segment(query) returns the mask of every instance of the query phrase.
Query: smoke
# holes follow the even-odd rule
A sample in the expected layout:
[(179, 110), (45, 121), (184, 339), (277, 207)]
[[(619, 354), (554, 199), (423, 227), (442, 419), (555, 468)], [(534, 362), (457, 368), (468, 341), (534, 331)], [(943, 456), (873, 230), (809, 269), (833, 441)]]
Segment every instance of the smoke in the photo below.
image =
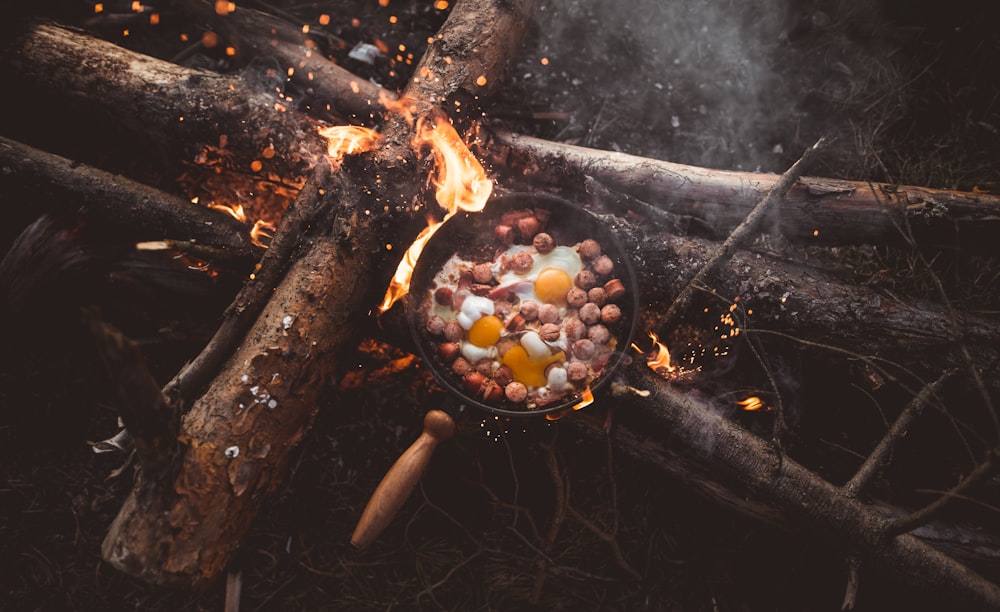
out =
[[(870, 84), (860, 75), (872, 51), (854, 41), (830, 39), (830, 32), (843, 32), (844, 19), (858, 11), (850, 0), (824, 4), (822, 10), (789, 0), (763, 0), (751, 3), (734, 0), (635, 0), (627, 3), (560, 0), (540, 6), (535, 35), (529, 41), (512, 76), (514, 96), (538, 109), (572, 112), (569, 122), (553, 122), (544, 136), (574, 143), (709, 167), (781, 172), (821, 135), (833, 135), (846, 123), (831, 110), (860, 85)], [(841, 52), (846, 48), (859, 50), (857, 58)], [(861, 23), (872, 18), (870, 13), (857, 17)]]

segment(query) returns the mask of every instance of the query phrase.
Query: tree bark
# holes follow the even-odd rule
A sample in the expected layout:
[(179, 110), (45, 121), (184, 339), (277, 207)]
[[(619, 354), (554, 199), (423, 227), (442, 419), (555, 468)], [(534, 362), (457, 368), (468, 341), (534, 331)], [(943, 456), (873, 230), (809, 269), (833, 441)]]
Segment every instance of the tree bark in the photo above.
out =
[(385, 111), (383, 101), (396, 99), (395, 94), (353, 74), (326, 58), (307, 34), (298, 27), (274, 16), (241, 6), (234, 12), (220, 16), (215, 10), (215, 3), (202, 0), (183, 0), (177, 3), (186, 11), (210, 24), (234, 44), (237, 54), (274, 57), (282, 66), (283, 71), (292, 68), (291, 80), (304, 89), (310, 89), (318, 99), (328, 101), (333, 109), (353, 121), (367, 124), (377, 121)]
[[(802, 177), (763, 224), (767, 232), (778, 233), (795, 242), (807, 244), (884, 244), (904, 241), (900, 229), (908, 226), (919, 244), (1000, 256), (1000, 243), (994, 239), (1000, 229), (1000, 196), (917, 187), (810, 177)], [(613, 191), (632, 196), (673, 214), (695, 218), (722, 238), (741, 222), (753, 206), (779, 180), (779, 175), (702, 168), (613, 152), (602, 151), (498, 131), (481, 149), (497, 169), (519, 178), (580, 191), (589, 176)]]
[[(74, 30), (46, 23), (34, 25), (0, 51), (0, 62), (11, 90), (18, 92), (0, 123), (8, 134), (17, 133), (23, 117), (39, 117), (39, 110), (28, 105), (56, 105), (44, 122), (30, 122), (32, 136), (46, 140), (45, 149), (57, 154), (69, 149), (77, 150), (72, 159), (100, 165), (87, 157), (104, 148), (73, 140), (80, 127), (98, 127), (106, 139), (112, 136), (137, 144), (147, 165), (163, 164), (170, 181), (182, 172), (181, 160), (193, 160), (207, 145), (232, 152), (234, 165), (250, 170), (253, 159), (262, 162), (261, 176), (271, 174), (288, 179), (304, 176), (326, 150), (326, 143), (318, 134), (319, 123), (300, 114), (282, 111), (272, 92), (259, 92), (249, 88), (239, 76), (186, 68), (137, 53)], [(269, 148), (281, 153), (270, 158), (265, 153)], [(160, 152), (161, 158), (150, 157), (150, 151)]]
[(341, 352), (350, 347), (372, 297), (368, 289), (374, 254), (380, 250), (370, 216), (365, 216), (348, 181), (340, 179), (329, 195), (341, 209), (338, 233), (315, 238), (304, 255), (295, 262), (243, 342), (183, 418), (179, 439), (182, 446), (176, 467), (167, 478), (149, 478), (144, 469), (110, 529), (103, 546), (103, 557), (116, 568), (153, 583), (196, 587), (205, 585), (217, 576), (255, 517), (262, 501), (284, 481), (296, 447), (307, 431), (317, 409), (320, 392), (331, 379)]
[[(252, 521), (262, 500), (282, 482), (295, 447), (306, 433), (316, 409), (319, 392), (333, 376), (337, 355), (352, 343), (373, 299), (369, 279), (379, 277), (384, 243), (393, 242), (410, 226), (386, 216), (369, 214), (358, 201), (357, 192), (374, 186), (353, 184), (346, 169), (336, 174), (326, 192), (341, 200), (338, 222), (316, 224), (335, 228), (331, 236), (319, 235), (305, 254), (297, 260), (238, 349), (183, 418), (179, 439), (183, 447), (174, 473), (169, 478), (147, 479), (141, 475), (110, 529), (102, 549), (104, 558), (118, 569), (158, 584), (204, 586), (219, 574)], [(389, 139), (402, 140), (391, 125)], [(394, 202), (400, 188), (395, 185), (393, 197), (383, 201)], [(405, 165), (413, 181), (414, 164)], [(451, 35), (442, 30), (442, 38), (448, 42)], [(391, 182), (379, 171), (381, 182)]]

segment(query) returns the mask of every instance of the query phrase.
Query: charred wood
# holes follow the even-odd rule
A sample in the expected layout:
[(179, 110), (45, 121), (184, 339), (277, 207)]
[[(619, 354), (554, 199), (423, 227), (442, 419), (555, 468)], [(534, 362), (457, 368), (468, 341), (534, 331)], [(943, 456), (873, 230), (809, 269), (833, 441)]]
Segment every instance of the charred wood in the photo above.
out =
[(78, 214), (91, 221), (129, 229), (136, 240), (172, 237), (220, 248), (234, 255), (251, 258), (258, 254), (250, 242), (247, 227), (232, 217), (218, 211), (193, 205), (183, 198), (163, 192), (136, 181), (33, 148), (0, 136), (0, 193), (23, 202), (43, 200), (57, 204), (61, 210), (47, 212)]
[(256, 515), (262, 500), (284, 482), (296, 447), (308, 429), (318, 405), (318, 397), (337, 366), (339, 353), (352, 344), (360, 320), (366, 316), (371, 297), (368, 286), (374, 253), (379, 251), (372, 223), (360, 210), (348, 180), (340, 180), (327, 197), (336, 198), (342, 211), (340, 231), (313, 239), (305, 254), (296, 260), (238, 349), (183, 417), (179, 434), (180, 448), (174, 477), (164, 482), (138, 480), (110, 529), (103, 546), (103, 557), (118, 569), (153, 583), (201, 587), (219, 575)]
[[(59, 108), (52, 113), (53, 125), (98, 126), (107, 134), (114, 134), (137, 145), (153, 165), (167, 165), (195, 159), (207, 145), (232, 151), (237, 165), (249, 169), (252, 160), (266, 161), (262, 171), (286, 178), (305, 176), (326, 148), (317, 132), (319, 123), (295, 113), (285, 112), (272, 93), (253, 90), (237, 75), (226, 75), (184, 67), (125, 49), (81, 32), (46, 23), (31, 26), (0, 51), (0, 60), (13, 90), (19, 91), (7, 116), (39, 116), (34, 108), (17, 108), (41, 99)], [(71, 136), (80, 130), (68, 129), (47, 136), (46, 149), (57, 154), (70, 145), (85, 152), (88, 144), (75, 142)], [(283, 152), (281, 156), (263, 157), (266, 149)], [(40, 125), (32, 132), (43, 134), (52, 127)], [(76, 161), (90, 162), (83, 153), (73, 156)], [(8, 124), (9, 134), (18, 130), (16, 124)], [(159, 152), (160, 158), (150, 156), (151, 151)], [(171, 178), (180, 173), (179, 165)]]
[[(932, 373), (965, 365), (960, 346), (965, 345), (985, 372), (1000, 363), (1000, 325), (992, 318), (970, 314), (963, 316), (957, 329), (947, 309), (929, 301), (898, 296), (858, 282), (849, 272), (822, 269), (760, 251), (737, 251), (700, 292), (708, 301), (729, 309), (738, 296), (743, 331), (777, 339), (777, 334), (789, 341), (848, 354), (896, 361), (916, 370)], [(715, 242), (691, 237), (682, 238), (666, 232), (625, 239), (635, 254), (639, 285), (649, 306), (643, 310), (644, 328), (658, 331), (665, 338), (671, 330), (662, 328), (662, 314), (669, 306), (671, 297), (708, 261), (716, 246)]]
[(255, 9), (242, 7), (237, 11), (220, 16), (215, 9), (215, 3), (202, 0), (184, 0), (178, 3), (185, 11), (205, 21), (235, 44), (237, 51), (248, 55), (274, 57), (284, 69), (292, 68), (292, 81), (320, 100), (328, 102), (333, 110), (344, 115), (352, 122), (370, 123), (384, 113), (383, 99), (394, 99), (395, 94), (351, 73), (325, 57), (313, 39), (293, 24)]
[(320, 162), (294, 202), (286, 209), (275, 235), (250, 280), (243, 288), (225, 312), (223, 321), (205, 348), (194, 361), (187, 364), (167, 385), (164, 390), (167, 395), (184, 404), (191, 402), (217, 372), (218, 368), (244, 336), (264, 307), (290, 263), (293, 254), (312, 223), (316, 221), (324, 203), (324, 186), (330, 178), (330, 164)]

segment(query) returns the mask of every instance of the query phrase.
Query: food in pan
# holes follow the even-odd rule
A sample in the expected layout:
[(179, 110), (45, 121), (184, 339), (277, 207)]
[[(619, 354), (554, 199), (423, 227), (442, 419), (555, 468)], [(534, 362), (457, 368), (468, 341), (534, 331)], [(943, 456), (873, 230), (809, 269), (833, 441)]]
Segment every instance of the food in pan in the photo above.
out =
[(491, 235), (480, 244), (455, 245), (455, 253), (436, 270), (419, 303), (422, 325), (442, 369), (447, 369), (456, 387), (486, 404), (530, 411), (569, 401), (583, 392), (603, 373), (615, 353), (625, 322), (620, 304), (627, 293), (614, 260), (605, 253), (600, 242), (590, 237), (570, 244), (559, 244), (557, 227), (548, 232), (546, 226), (560, 222), (545, 208), (524, 208), (504, 213)]

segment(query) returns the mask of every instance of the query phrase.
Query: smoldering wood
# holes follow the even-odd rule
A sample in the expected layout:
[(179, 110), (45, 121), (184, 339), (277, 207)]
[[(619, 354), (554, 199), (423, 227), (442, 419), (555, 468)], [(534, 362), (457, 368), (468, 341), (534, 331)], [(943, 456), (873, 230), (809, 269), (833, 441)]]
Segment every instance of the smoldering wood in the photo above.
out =
[[(929, 373), (940, 372), (951, 367), (965, 368), (960, 346), (964, 344), (986, 372), (1000, 364), (1000, 327), (994, 319), (966, 313), (961, 319), (961, 327), (956, 330), (949, 312), (940, 305), (924, 300), (901, 297), (855, 281), (846, 270), (825, 270), (804, 264), (797, 258), (788, 258), (757, 250), (737, 251), (702, 293), (725, 310), (738, 298), (742, 314), (741, 328), (766, 339), (786, 341), (860, 357), (871, 357)], [(645, 235), (622, 235), (634, 256), (639, 282), (647, 306), (642, 313), (642, 328), (668, 334), (660, 323), (673, 295), (702, 267), (716, 247), (716, 243), (702, 239), (676, 236), (668, 232), (657, 232)]]
[(888, 535), (890, 520), (871, 506), (862, 503), (724, 417), (689, 394), (682, 393), (641, 365), (635, 364), (628, 372), (635, 386), (652, 392), (648, 398), (634, 395), (619, 398), (618, 405), (640, 413), (644, 431), (652, 432), (672, 450), (709, 466), (717, 478), (751, 497), (775, 505), (798, 523), (808, 526), (810, 534), (826, 537), (837, 547), (860, 560), (864, 579), (877, 579), (877, 572), (887, 572), (912, 587), (948, 594), (970, 608), (989, 610), (1000, 608), (1000, 587), (910, 534)]
[(250, 241), (247, 227), (231, 216), (212, 209), (196, 206), (181, 197), (158, 190), (142, 183), (55, 155), (0, 136), (0, 192), (9, 202), (18, 201), (22, 206), (41, 201), (55, 203), (61, 210), (53, 211), (38, 207), (37, 214), (45, 212), (62, 212), (78, 214), (94, 222), (126, 227), (135, 232), (137, 239), (176, 238), (222, 249), (232, 256), (253, 258), (260, 254)]
[(190, 403), (216, 373), (218, 368), (242, 338), (264, 307), (288, 266), (292, 256), (312, 222), (316, 221), (322, 209), (324, 188), (330, 176), (330, 164), (320, 162), (296, 199), (285, 211), (266, 252), (259, 262), (253, 275), (223, 314), (223, 320), (206, 346), (195, 359), (187, 364), (164, 388), (164, 393), (181, 403)]
[[(194, 159), (207, 146), (222, 148), (222, 140), (243, 167), (250, 168), (251, 160), (261, 160), (265, 171), (286, 178), (305, 176), (327, 149), (317, 130), (320, 123), (296, 113), (286, 112), (271, 92), (254, 90), (238, 75), (224, 75), (204, 70), (186, 68), (123, 48), (78, 31), (48, 23), (34, 24), (0, 50), (0, 63), (7, 71), (10, 88), (20, 94), (12, 97), (9, 113), (26, 117), (38, 116), (28, 105), (40, 99), (59, 106), (55, 119), (86, 125), (99, 125), (110, 134), (126, 134), (172, 163)], [(73, 130), (60, 135), (60, 142), (72, 142)], [(283, 155), (266, 158), (263, 151), (272, 148)]]
[[(326, 148), (313, 131), (318, 124), (297, 113), (275, 111), (273, 96), (247, 90), (238, 78), (184, 68), (134, 53), (75, 31), (44, 24), (23, 35), (12, 67), (19, 69), (18, 80), (30, 90), (42, 89), (45, 95), (75, 105), (81, 97), (90, 98), (85, 113), (108, 116), (103, 101), (87, 92), (100, 92), (112, 102), (134, 100), (135, 104), (117, 104), (114, 116), (135, 130), (151, 117), (158, 116), (155, 137), (161, 145), (175, 150), (190, 148), (190, 137), (196, 142), (216, 142), (220, 133), (230, 134), (230, 148), (259, 151), (271, 134), (300, 134), (304, 139), (291, 148), (291, 158), (304, 147), (307, 151), (299, 159), (315, 159)], [(1000, 197), (995, 195), (804, 176), (793, 188), (764, 227), (805, 244), (890, 244), (902, 241), (898, 223), (904, 215), (920, 244), (960, 248), (967, 251), (998, 254), (997, 242), (991, 239), (1000, 223)], [(558, 143), (497, 131), (491, 139), (478, 143), (478, 151), (493, 164), (494, 169), (539, 183), (581, 191), (590, 176), (614, 191), (650, 203), (676, 215), (697, 220), (699, 226), (725, 236), (743, 218), (756, 201), (772, 186), (778, 175), (707, 169)], [(120, 79), (110, 70), (88, 68), (87, 88), (44, 89), (52, 82), (73, 82), (85, 67), (104, 66), (104, 56), (114, 59), (114, 65), (134, 66), (131, 79)], [(200, 105), (220, 116), (220, 128), (210, 130), (211, 120), (201, 109), (201, 130), (193, 129)], [(345, 98), (366, 106), (373, 92), (356, 93), (336, 87)], [(140, 74), (165, 85), (158, 88), (133, 87)], [(252, 111), (245, 116), (238, 113), (240, 95), (250, 96), (245, 103)], [(246, 129), (223, 130), (222, 125), (246, 120)], [(185, 116), (183, 124), (163, 119)], [(464, 82), (457, 76), (451, 76), (448, 83)], [(10, 51), (0, 61), (10, 62)]]
[[(231, 415), (222, 408), (235, 398), (246, 397), (246, 388), (233, 383), (233, 379), (247, 371), (234, 359), (208, 392), (196, 404), (198, 418), (186, 417), (182, 434), (184, 463), (188, 468), (171, 484), (172, 492), (154, 504), (136, 498), (140, 494), (135, 492), (130, 496), (106, 542), (105, 553), (123, 566), (154, 581), (187, 584), (203, 582), (224, 563), (228, 547), (238, 540), (253, 513), (249, 499), (257, 501), (281, 480), (258, 470), (275, 456), (281, 454), (274, 472), (281, 472), (281, 462), (287, 462), (287, 455), (262, 446), (260, 438), (255, 438), (244, 417), (243, 424), (227, 424)], [(266, 378), (270, 373), (269, 363), (256, 363), (257, 356), (265, 361), (275, 357), (266, 352), (275, 340), (282, 341), (283, 318), (277, 318), (284, 309), (276, 306), (277, 313), (270, 311), (274, 300), (248, 337), (254, 377)], [(286, 292), (281, 288), (297, 282), (307, 286), (319, 282), (307, 270), (327, 272), (325, 257), (344, 256), (328, 241), (322, 240), (315, 243), (309, 254), (298, 262), (277, 292), (283, 298), (297, 294), (292, 288)], [(309, 419), (300, 396), (309, 394), (292, 383), (286, 390), (290, 396), (282, 396), (282, 402), (298, 403), (293, 411), (297, 417), (293, 420), (298, 426), (291, 425), (290, 446), (303, 434)], [(323, 336), (331, 328), (319, 321), (295, 330), (301, 343)], [(206, 508), (216, 491), (223, 502), (218, 505), (227, 512), (235, 508), (233, 525), (219, 523), (218, 510)], [(311, 375), (313, 383), (322, 380), (326, 373), (312, 361), (308, 361), (295, 380), (304, 380)], [(741, 463), (726, 457), (719, 459), (698, 455), (700, 461), (719, 466), (738, 474)], [(962, 582), (963, 572), (947, 570), (943, 578), (936, 578), (937, 582), (945, 581), (947, 589)], [(226, 444), (234, 440), (240, 443), (241, 454), (231, 458), (244, 460), (235, 463), (225, 456)], [(753, 438), (755, 459), (767, 458), (766, 447)], [(344, 309), (340, 316), (364, 308), (359, 304), (341, 304), (337, 307)], [(821, 517), (816, 519), (836, 533), (842, 528)], [(811, 508), (801, 511), (792, 508), (787, 511), (805, 512), (809, 520), (821, 511)], [(714, 430), (730, 435), (725, 422), (713, 424)], [(970, 591), (978, 598), (983, 586), (973, 581)], [(256, 417), (262, 419), (257, 431), (266, 431), (274, 425), (263, 426), (268, 417)], [(768, 491), (767, 484), (751, 478), (751, 483)], [(378, 245), (368, 243), (369, 254), (378, 253)], [(220, 531), (216, 539), (205, 535), (217, 527)], [(223, 401), (217, 403), (205, 398), (213, 393)], [(368, 232), (379, 234), (369, 229), (358, 230), (353, 239)], [(335, 341), (328, 352), (335, 355), (339, 350)], [(681, 441), (679, 448), (686, 453), (690, 448)], [(800, 473), (793, 470), (788, 479), (793, 480)], [(819, 495), (826, 495), (824, 486), (818, 486)], [(672, 443), (677, 443), (673, 435), (664, 437)], [(221, 425), (215, 422), (208, 424), (213, 419), (226, 421)], [(869, 554), (876, 559), (880, 558), (877, 551)], [(823, 504), (823, 496), (812, 501)], [(869, 532), (862, 529), (861, 540)], [(325, 248), (326, 253), (315, 253)], [(778, 497), (785, 504), (788, 500)]]
[[(1000, 255), (1000, 247), (994, 237), (1000, 229), (1000, 196), (920, 187), (803, 176), (764, 223), (764, 229), (798, 243), (821, 245), (904, 243), (900, 229), (908, 224), (919, 244), (993, 255)], [(523, 180), (581, 190), (589, 176), (613, 191), (631, 196), (674, 214), (698, 220), (701, 227), (714, 229), (717, 237), (727, 236), (780, 177), (774, 174), (709, 169), (554, 142), (497, 130), (479, 151), (499, 170)]]
[(670, 329), (677, 323), (679, 314), (687, 311), (690, 307), (695, 291), (704, 286), (709, 278), (716, 275), (719, 269), (738, 248), (743, 248), (752, 236), (758, 234), (757, 230), (765, 218), (786, 195), (791, 187), (802, 175), (810, 158), (823, 146), (825, 140), (821, 138), (818, 142), (808, 149), (774, 184), (721, 244), (713, 252), (705, 263), (675, 297), (660, 322), (661, 328)]

